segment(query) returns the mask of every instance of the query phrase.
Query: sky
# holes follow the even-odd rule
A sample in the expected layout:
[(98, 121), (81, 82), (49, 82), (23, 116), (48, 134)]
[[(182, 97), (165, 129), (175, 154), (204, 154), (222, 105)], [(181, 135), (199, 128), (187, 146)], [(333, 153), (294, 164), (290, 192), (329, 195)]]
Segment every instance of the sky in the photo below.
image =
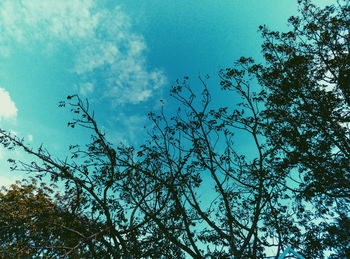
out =
[[(88, 134), (67, 128), (67, 121), (72, 117), (68, 111), (57, 107), (58, 102), (65, 99), (66, 95), (77, 94), (88, 99), (98, 121), (106, 131), (113, 142), (139, 143), (144, 135), (143, 126), (147, 124), (147, 113), (159, 109), (159, 100), (163, 99), (168, 103), (167, 110), (175, 109), (173, 102), (167, 101), (169, 90), (177, 78), (189, 76), (193, 87), (199, 87), (198, 76), (209, 74), (212, 78), (209, 84), (217, 84), (217, 74), (220, 69), (232, 66), (233, 62), (241, 56), (251, 56), (258, 60), (261, 60), (260, 47), (262, 41), (258, 32), (258, 26), (264, 24), (274, 30), (287, 30), (287, 17), (296, 14), (297, 5), (295, 0), (180, 0), (176, 1), (164, 0), (26, 0), (0, 0), (0, 128), (12, 131), (34, 147), (44, 144), (53, 154), (63, 157), (69, 144), (87, 141)], [(20, 174), (9, 174), (6, 159), (14, 156), (18, 159), (26, 157), (20, 152), (0, 149), (0, 185), (12, 183)], [(224, 100), (230, 102), (220, 91), (214, 94), (218, 103)]]

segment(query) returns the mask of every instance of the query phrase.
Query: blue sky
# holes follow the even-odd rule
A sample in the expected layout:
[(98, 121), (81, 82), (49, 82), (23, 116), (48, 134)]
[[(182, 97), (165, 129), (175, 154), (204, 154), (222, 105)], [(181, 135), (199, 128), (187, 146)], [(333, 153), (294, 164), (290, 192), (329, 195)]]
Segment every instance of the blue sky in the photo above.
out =
[[(167, 99), (168, 91), (175, 80), (186, 75), (193, 79), (193, 86), (196, 87), (196, 78), (200, 75), (211, 74), (213, 85), (217, 82), (215, 77), (220, 68), (229, 67), (239, 56), (252, 56), (259, 60), (261, 39), (257, 31), (258, 25), (265, 24), (276, 30), (286, 30), (286, 21), (289, 16), (296, 13), (296, 0), (196, 0), (190, 1), (150, 0), (144, 1), (136, 0), (0, 0), (0, 127), (14, 132), (36, 147), (43, 142), (53, 153), (63, 156), (67, 146), (75, 141), (84, 141), (87, 135), (67, 128), (66, 123), (70, 117), (70, 113), (57, 107), (58, 102), (70, 94), (77, 93), (89, 99), (92, 107), (96, 112), (98, 120), (114, 141), (138, 142), (143, 133), (143, 127), (147, 122), (146, 115), (148, 111), (157, 110), (159, 106), (159, 99)], [(6, 150), (0, 150), (0, 184), (14, 180), (13, 176), (8, 175), (5, 161), (8, 156), (25, 157), (20, 152), (9, 154)], [(218, 102), (222, 98), (217, 92)], [(175, 108), (168, 105), (169, 110)]]

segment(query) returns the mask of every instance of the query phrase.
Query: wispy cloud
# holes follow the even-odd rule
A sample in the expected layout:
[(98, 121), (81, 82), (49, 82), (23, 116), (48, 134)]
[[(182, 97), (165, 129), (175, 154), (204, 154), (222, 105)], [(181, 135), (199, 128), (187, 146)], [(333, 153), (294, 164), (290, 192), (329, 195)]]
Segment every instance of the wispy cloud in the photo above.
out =
[(94, 89), (94, 85), (92, 83), (88, 82), (86, 83), (82, 83), (84, 84), (79, 85), (79, 91), (80, 95), (86, 96), (92, 93)]
[[(136, 144), (141, 138), (146, 136), (147, 132), (143, 127), (148, 124), (148, 120), (145, 115), (129, 114), (122, 112), (118, 112), (115, 116), (110, 122), (110, 123), (106, 125), (106, 130), (108, 137), (109, 135), (109, 140), (116, 144), (117, 143), (121, 142), (125, 144), (129, 144), (132, 143)], [(119, 124), (123, 130), (116, 130), (115, 124)]]
[(11, 98), (10, 95), (5, 89), (1, 88), (0, 89), (0, 120), (3, 119), (12, 119), (16, 118), (18, 110), (15, 104)]
[[(12, 48), (18, 46), (29, 51), (38, 51), (38, 46), (42, 46), (42, 52), (54, 53), (62, 48), (72, 53), (73, 65), (70, 70), (81, 78), (80, 89), (81, 94), (88, 95), (97, 90), (105, 97), (112, 98), (114, 102), (119, 104), (132, 103), (139, 103), (150, 99), (166, 82), (166, 77), (161, 70), (148, 68), (145, 53), (147, 47), (143, 36), (132, 31), (131, 20), (119, 6), (109, 9), (99, 6), (99, 0), (1, 0), (0, 5), (0, 55), (11, 55)], [(99, 82), (98, 87), (91, 87), (97, 77)]]

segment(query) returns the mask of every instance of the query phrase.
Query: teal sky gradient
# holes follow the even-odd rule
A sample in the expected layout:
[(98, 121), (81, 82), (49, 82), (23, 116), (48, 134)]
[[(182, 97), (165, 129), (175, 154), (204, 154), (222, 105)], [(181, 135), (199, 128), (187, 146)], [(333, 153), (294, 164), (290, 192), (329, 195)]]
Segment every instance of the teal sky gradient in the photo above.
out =
[[(57, 108), (58, 102), (70, 94), (78, 93), (89, 99), (92, 107), (96, 111), (97, 119), (115, 142), (123, 141), (134, 143), (142, 141), (143, 125), (147, 124), (146, 113), (159, 108), (159, 99), (167, 100), (170, 87), (175, 80), (184, 76), (190, 76), (196, 88), (196, 78), (200, 75), (210, 74), (212, 78), (211, 84), (216, 84), (219, 69), (231, 66), (233, 62), (241, 56), (252, 56), (259, 61), (261, 40), (257, 30), (259, 25), (264, 24), (275, 30), (286, 30), (287, 18), (296, 13), (296, 0), (195, 0), (191, 1), (149, 0), (145, 1), (133, 0), (1, 0), (0, 8), (0, 87), (7, 91), (18, 110), (17, 115), (10, 119), (1, 117), (1, 110), (10, 109), (0, 103), (0, 127), (12, 130), (36, 146), (43, 143), (55, 153), (64, 156), (67, 146), (75, 141), (84, 142), (88, 136), (67, 128), (66, 123), (71, 116), (67, 111)], [(7, 171), (4, 160), (8, 156), (4, 150), (0, 151), (0, 176)], [(219, 102), (225, 99), (219, 92), (214, 94)], [(168, 105), (170, 111), (175, 107)]]

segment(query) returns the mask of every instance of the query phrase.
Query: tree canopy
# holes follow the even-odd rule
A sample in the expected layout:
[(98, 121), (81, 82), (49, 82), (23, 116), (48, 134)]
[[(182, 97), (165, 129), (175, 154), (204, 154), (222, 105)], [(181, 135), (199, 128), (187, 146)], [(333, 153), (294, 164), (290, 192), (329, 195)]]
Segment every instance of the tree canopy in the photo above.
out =
[(76, 211), (69, 202), (69, 198), (62, 196), (58, 193), (54, 193), (55, 186), (48, 187), (45, 183), (38, 184), (36, 178), (29, 178), (12, 185), (8, 188), (3, 187), (0, 196), (0, 223), (1, 227), (0, 236), (0, 254), (2, 258), (8, 258), (12, 257), (21, 258), (30, 258), (43, 256), (47, 257), (60, 256), (67, 256), (78, 258), (89, 256), (104, 255), (104, 250), (99, 243), (103, 241), (104, 228), (103, 224), (89, 218), (83, 213)]
[[(70, 96), (58, 106), (69, 107), (74, 117), (67, 125), (73, 128), (86, 127), (91, 133), (91, 141), (85, 145), (72, 144), (69, 148), (71, 155), (66, 158), (58, 158), (42, 147), (35, 149), (11, 133), (0, 129), (0, 142), (7, 148), (20, 148), (34, 157), (33, 162), (10, 160), (14, 170), (24, 170), (39, 178), (50, 175), (52, 183), (64, 183), (66, 193), (58, 199), (50, 196), (51, 189), (30, 184), (13, 186), (0, 195), (0, 210), (13, 213), (0, 213), (0, 221), (5, 222), (0, 235), (0, 253), (22, 253), (35, 256), (46, 255), (118, 258), (124, 257), (145, 258), (202, 258), (207, 256), (215, 258), (261, 258), (280, 255), (288, 246), (308, 258), (325, 258), (325, 251), (331, 251), (333, 258), (350, 256), (349, 224), (350, 178), (349, 166), (350, 142), (349, 138), (350, 106), (349, 88), (350, 84), (350, 6), (346, 0), (322, 9), (305, 0), (299, 0), (299, 16), (289, 18), (291, 31), (283, 33), (271, 31), (264, 26), (260, 27), (264, 43), (262, 47), (265, 63), (258, 64), (251, 58), (242, 57), (232, 67), (219, 71), (220, 87), (225, 95), (232, 94), (239, 102), (219, 106), (212, 100), (211, 89), (204, 78), (198, 78), (199, 86), (189, 85), (189, 78), (185, 77), (172, 87), (170, 95), (178, 102), (179, 107), (175, 115), (168, 112), (165, 105), (159, 112), (149, 112), (153, 127), (148, 129), (149, 137), (139, 146), (112, 144), (95, 119), (88, 102), (75, 95)], [(242, 138), (252, 147), (249, 153), (242, 153), (239, 148)]]

